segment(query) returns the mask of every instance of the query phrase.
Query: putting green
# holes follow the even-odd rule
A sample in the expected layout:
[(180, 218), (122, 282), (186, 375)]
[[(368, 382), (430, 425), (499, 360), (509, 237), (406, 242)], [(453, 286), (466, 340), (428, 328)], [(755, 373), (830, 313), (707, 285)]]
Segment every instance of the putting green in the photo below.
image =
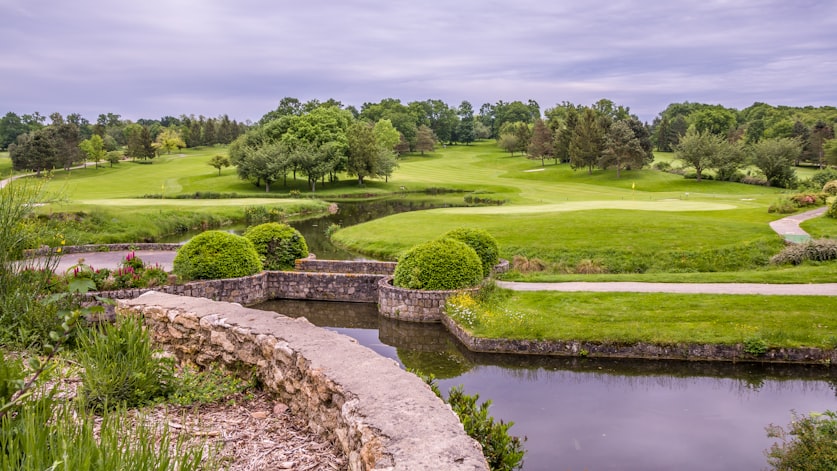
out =
[(670, 200), (650, 201), (602, 200), (598, 201), (578, 201), (540, 205), (473, 207), (463, 207), (435, 209), (437, 213), (460, 214), (525, 214), (555, 212), (580, 211), (602, 209), (617, 209), (672, 212), (697, 211), (715, 211), (736, 209), (736, 206), (729, 204), (695, 201)]

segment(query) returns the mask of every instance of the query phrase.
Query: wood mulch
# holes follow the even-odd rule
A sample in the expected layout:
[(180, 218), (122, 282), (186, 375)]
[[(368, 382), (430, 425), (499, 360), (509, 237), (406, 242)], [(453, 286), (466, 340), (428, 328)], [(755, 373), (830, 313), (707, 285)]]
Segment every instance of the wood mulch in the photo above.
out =
[(348, 462), (336, 446), (324, 438), (310, 431), (302, 419), (291, 414), (286, 405), (276, 401), (267, 393), (258, 392), (247, 394), (237, 394), (220, 403), (183, 406), (162, 405), (137, 412), (147, 423), (167, 425), (174, 441), (179, 436), (183, 436), (187, 445), (202, 446), (216, 449), (217, 456), (227, 465), (229, 470), (242, 471), (273, 469), (302, 471), (315, 470), (348, 470)]

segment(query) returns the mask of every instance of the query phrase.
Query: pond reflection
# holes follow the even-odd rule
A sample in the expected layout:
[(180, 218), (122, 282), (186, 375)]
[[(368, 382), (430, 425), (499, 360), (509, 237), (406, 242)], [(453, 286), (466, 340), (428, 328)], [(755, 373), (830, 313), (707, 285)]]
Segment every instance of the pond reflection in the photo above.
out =
[(255, 306), (295, 317), (305, 316), (314, 324), (349, 335), (380, 354), (394, 359), (404, 366), (437, 375), (442, 391), (463, 383), (466, 392), (492, 400), (491, 412), (496, 418), (516, 422), (511, 432), (528, 438), (524, 470), (755, 470), (767, 467), (763, 452), (772, 443), (763, 429), (771, 423), (787, 425), (791, 409), (801, 413), (837, 408), (837, 378), (829, 367), (735, 363), (648, 361), (477, 354), (464, 349), (441, 325), (407, 323), (378, 316), (375, 304), (338, 303), (282, 300)]

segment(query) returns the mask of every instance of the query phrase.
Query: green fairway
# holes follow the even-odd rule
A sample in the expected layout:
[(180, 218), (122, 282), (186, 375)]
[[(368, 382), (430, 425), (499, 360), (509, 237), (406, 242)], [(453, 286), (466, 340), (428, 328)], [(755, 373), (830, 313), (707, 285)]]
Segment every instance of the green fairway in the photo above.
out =
[(12, 165), (10, 157), (8, 152), (0, 152), (0, 179), (7, 178), (11, 174), (12, 170)]
[(454, 318), (471, 332), (480, 337), (495, 338), (584, 341), (630, 344), (640, 342), (667, 345), (685, 343), (734, 345), (752, 340), (763, 340), (769, 347), (806, 347), (835, 348), (837, 344), (837, 328), (830, 313), (837, 312), (837, 297), (729, 295), (707, 295), (610, 293), (505, 292), (501, 290), (495, 299), (477, 310), (477, 314), (464, 316), (454, 314)]

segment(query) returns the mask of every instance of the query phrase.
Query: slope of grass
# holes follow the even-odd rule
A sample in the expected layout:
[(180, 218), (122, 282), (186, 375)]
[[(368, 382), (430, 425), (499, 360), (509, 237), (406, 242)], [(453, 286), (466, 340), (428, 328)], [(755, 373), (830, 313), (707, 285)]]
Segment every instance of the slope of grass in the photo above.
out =
[(12, 170), (12, 165), (10, 157), (8, 152), (0, 152), (0, 179), (7, 178), (11, 174)]

